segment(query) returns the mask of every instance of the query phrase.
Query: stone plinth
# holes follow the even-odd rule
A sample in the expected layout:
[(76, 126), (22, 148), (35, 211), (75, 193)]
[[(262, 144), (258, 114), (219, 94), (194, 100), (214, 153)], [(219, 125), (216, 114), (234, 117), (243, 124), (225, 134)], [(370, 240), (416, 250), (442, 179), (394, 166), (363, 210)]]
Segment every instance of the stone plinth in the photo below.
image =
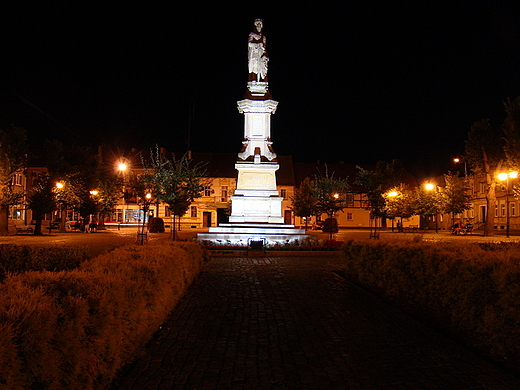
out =
[(217, 227), (210, 227), (208, 233), (199, 233), (197, 236), (198, 240), (206, 240), (218, 243), (236, 245), (250, 246), (251, 241), (262, 241), (264, 246), (277, 244), (290, 243), (294, 243), (295, 241), (310, 240), (311, 236), (305, 234), (305, 230), (295, 228), (294, 225), (274, 224), (239, 224), (228, 223), (221, 224)]
[(232, 211), (229, 221), (233, 223), (245, 223), (249, 222), (262, 223), (283, 223), (282, 210), (282, 204), (283, 198), (278, 196), (275, 172), (279, 169), (279, 165), (274, 163), (237, 162), (234, 167), (238, 170), (237, 188), (231, 198), (232, 204)]

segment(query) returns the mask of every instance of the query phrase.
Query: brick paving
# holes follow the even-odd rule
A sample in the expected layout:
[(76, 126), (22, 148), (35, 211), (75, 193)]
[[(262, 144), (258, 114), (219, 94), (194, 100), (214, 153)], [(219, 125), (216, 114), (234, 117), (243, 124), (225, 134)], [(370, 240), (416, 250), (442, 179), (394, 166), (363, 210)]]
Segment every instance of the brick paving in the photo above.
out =
[(341, 277), (342, 266), (341, 258), (294, 257), (222, 258), (210, 262), (151, 343), (145, 355), (127, 370), (118, 385), (117, 390), (154, 390), (177, 389), (183, 390), (228, 389), (465, 389), (520, 389), (520, 380), (461, 346), (404, 314)]

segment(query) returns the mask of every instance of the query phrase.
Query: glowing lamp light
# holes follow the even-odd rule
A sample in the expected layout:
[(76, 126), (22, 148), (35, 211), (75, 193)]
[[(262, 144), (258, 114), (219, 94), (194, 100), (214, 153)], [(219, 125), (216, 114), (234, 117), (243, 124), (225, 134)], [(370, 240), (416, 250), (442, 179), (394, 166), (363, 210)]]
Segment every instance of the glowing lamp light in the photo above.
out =
[(387, 196), (390, 197), (396, 197), (398, 196), (398, 192), (396, 191), (392, 191), (388, 193)]
[(118, 164), (118, 170), (124, 172), (122, 171), (126, 171), (128, 167), (127, 164), (123, 162)]
[(60, 189), (64, 187), (64, 184), (60, 182), (57, 182), (56, 184), (56, 188)]
[(505, 173), (499, 173), (497, 176), (499, 180), (504, 181), (508, 179), (509, 178), (514, 178), (512, 179), (518, 178), (518, 172), (514, 171), (513, 172)]
[(91, 193), (89, 194), (94, 195), (98, 195), (98, 191), (97, 190), (93, 190), (89, 192)]
[(434, 189), (435, 187), (435, 185), (431, 183), (426, 183), (425, 186), (424, 186), (427, 191), (430, 191)]
[(456, 163), (459, 163), (460, 161), (460, 159), (459, 158), (455, 158), (452, 160)]
[(340, 198), (339, 197), (339, 194), (337, 193), (336, 193), (332, 196), (336, 199)]
[(146, 199), (151, 199), (152, 195), (149, 193), (148, 192), (145, 196)]

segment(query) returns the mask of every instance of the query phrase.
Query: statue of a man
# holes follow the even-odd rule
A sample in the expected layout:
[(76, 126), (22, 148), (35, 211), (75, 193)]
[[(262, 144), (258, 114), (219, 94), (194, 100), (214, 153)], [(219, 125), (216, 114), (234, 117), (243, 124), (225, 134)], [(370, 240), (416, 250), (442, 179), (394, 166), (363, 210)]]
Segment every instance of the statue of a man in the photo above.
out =
[(266, 49), (266, 39), (262, 32), (263, 24), (261, 19), (256, 19), (254, 23), (255, 29), (249, 34), (248, 45), (248, 62), (249, 76), (248, 81), (267, 81), (268, 61), (269, 60)]

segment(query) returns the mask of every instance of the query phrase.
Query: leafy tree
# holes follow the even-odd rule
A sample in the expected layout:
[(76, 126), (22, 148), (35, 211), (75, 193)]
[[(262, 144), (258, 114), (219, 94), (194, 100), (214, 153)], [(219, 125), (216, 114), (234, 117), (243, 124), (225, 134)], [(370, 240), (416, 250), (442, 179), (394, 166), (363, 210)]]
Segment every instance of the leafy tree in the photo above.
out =
[(33, 211), (33, 218), (35, 221), (34, 235), (42, 235), (42, 221), (45, 214), (50, 213), (56, 208), (53, 188), (53, 184), (50, 179), (49, 175), (46, 173), (40, 175), (34, 186), (27, 197), (27, 207)]
[(485, 177), (486, 195), (486, 219), (484, 227), (484, 236), (494, 236), (494, 218), (496, 205), (497, 201), (496, 196), (497, 174), (501, 169), (504, 163), (505, 157), (503, 139), (492, 127), (488, 119), (484, 119), (479, 121), (474, 122), (468, 134), (468, 138), (466, 142), (466, 159), (473, 172), (477, 174), (481, 174)]
[(504, 104), (506, 113), (506, 118), (502, 126), (505, 138), (505, 146), (504, 148), (508, 164), (511, 169), (515, 171), (520, 171), (520, 97), (515, 98), (512, 102), (509, 98)]
[(92, 198), (90, 191), (96, 189), (100, 161), (89, 149), (80, 147), (73, 145), (66, 145), (58, 141), (54, 140), (46, 142), (44, 149), (46, 160), (46, 165), (52, 182), (57, 183), (62, 183), (63, 187), (54, 189), (57, 207), (62, 211), (60, 225), (60, 231), (65, 231), (65, 210), (74, 208), (79, 209), (82, 216), (86, 219), (89, 215), (97, 212), (96, 204)]
[[(505, 137), (505, 152), (507, 160), (507, 164), (512, 171), (520, 171), (520, 97), (518, 97), (512, 101), (509, 99), (504, 103), (507, 116), (502, 126)], [(514, 195), (517, 199), (520, 198), (520, 188), (516, 182), (513, 186), (513, 191)]]
[(115, 210), (117, 203), (122, 197), (121, 189), (123, 185), (123, 179), (109, 167), (106, 165), (101, 165), (97, 177), (97, 183), (95, 186), (97, 193), (91, 197), (96, 205), (96, 209), (99, 214), (98, 229), (104, 229), (104, 218)]
[(308, 220), (307, 218), (312, 216), (317, 213), (317, 200), (314, 194), (315, 190), (314, 188), (314, 184), (309, 178), (305, 178), (297, 189), (295, 189), (294, 196), (291, 197), (292, 204), (290, 207), (296, 216), (300, 217), (305, 218), (305, 228), (307, 231), (308, 225)]
[(404, 218), (408, 218), (414, 215), (415, 211), (415, 198), (412, 191), (408, 189), (407, 185), (401, 184), (399, 186), (391, 189), (386, 195), (385, 213), (387, 217), (393, 219), (400, 218), (400, 223), (401, 227)]
[[(416, 188), (415, 195), (415, 210), (414, 214), (419, 215), (423, 217), (429, 217), (436, 216), (442, 212), (444, 205), (444, 200), (443, 196), (439, 192), (437, 187), (429, 188), (427, 184)], [(436, 228), (437, 231), (437, 225)]]
[(11, 126), (5, 129), (0, 129), (0, 235), (8, 235), (9, 217), (9, 207), (21, 203), (24, 193), (15, 191), (12, 184), (13, 176), (25, 167), (27, 162), (27, 156), (26, 133), (24, 129), (15, 126)]
[(390, 164), (382, 161), (378, 162), (373, 170), (367, 170), (358, 166), (358, 175), (356, 181), (357, 184), (362, 185), (365, 189), (368, 202), (368, 208), (373, 216), (377, 218), (381, 218), (386, 217), (386, 195), (391, 189), (399, 186), (401, 182), (401, 178), (404, 168), (402, 164), (399, 160), (393, 160)]
[(209, 185), (209, 182), (205, 179), (206, 175), (205, 163), (198, 163), (193, 166), (185, 154), (181, 159), (177, 159), (173, 156), (172, 161), (161, 155), (159, 147), (156, 147), (155, 154), (152, 150), (150, 154), (151, 160), (151, 168), (145, 168), (145, 182), (149, 184), (156, 199), (167, 204), (172, 212), (174, 216), (172, 235), (172, 240), (176, 239), (175, 217), (179, 218), (186, 213), (189, 207), (195, 198), (201, 197), (205, 186)]
[(454, 221), (455, 214), (458, 214), (470, 209), (471, 199), (470, 188), (466, 177), (460, 177), (451, 173), (449, 173), (444, 175), (445, 183), (445, 187), (440, 189), (440, 193), (443, 199), (442, 204), (443, 212), (452, 214), (452, 221)]
[[(350, 192), (350, 186), (347, 180), (348, 179), (334, 178), (334, 173), (329, 176), (327, 168), (324, 175), (315, 175), (313, 193), (316, 200), (316, 208), (318, 213), (326, 213), (329, 218), (333, 218), (334, 214), (344, 209), (347, 205), (346, 195), (349, 190)], [(334, 231), (330, 230), (330, 239), (332, 239), (332, 234)], [(334, 225), (329, 223), (329, 227)]]

